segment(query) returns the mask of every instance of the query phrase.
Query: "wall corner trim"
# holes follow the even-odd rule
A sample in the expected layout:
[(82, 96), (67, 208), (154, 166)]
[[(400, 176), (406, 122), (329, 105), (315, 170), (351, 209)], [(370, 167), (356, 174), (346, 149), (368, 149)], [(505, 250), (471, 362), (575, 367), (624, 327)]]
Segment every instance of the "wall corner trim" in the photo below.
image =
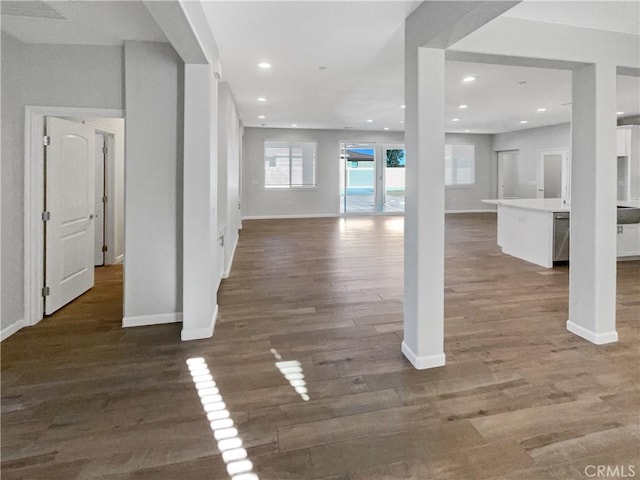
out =
[(443, 353), (433, 355), (423, 356), (417, 356), (407, 344), (404, 340), (402, 343), (402, 352), (405, 356), (415, 368), (419, 370), (440, 367), (445, 365), (445, 354)]
[(568, 320), (566, 326), (568, 331), (593, 343), (599, 345), (614, 343), (618, 341), (618, 333), (614, 330), (609, 332), (597, 333), (587, 329), (575, 323)]
[(171, 313), (123, 317), (122, 324), (123, 328), (127, 328), (134, 327), (154, 325), (182, 322), (182, 312), (173, 312)]
[(226, 279), (229, 278), (234, 258), (235, 258), (236, 249), (239, 242), (239, 235), (236, 234), (231, 254), (227, 265), (222, 275), (222, 279)]
[(203, 339), (209, 338), (213, 336), (213, 334), (218, 313), (218, 305), (216, 304), (214, 312), (212, 318), (207, 326), (203, 328), (197, 328), (193, 329), (183, 328), (181, 332), (181, 340), (184, 341)]
[(1, 330), (0, 335), (0, 341), (3, 341), (21, 329), (28, 326), (28, 322), (23, 318), (10, 325)]

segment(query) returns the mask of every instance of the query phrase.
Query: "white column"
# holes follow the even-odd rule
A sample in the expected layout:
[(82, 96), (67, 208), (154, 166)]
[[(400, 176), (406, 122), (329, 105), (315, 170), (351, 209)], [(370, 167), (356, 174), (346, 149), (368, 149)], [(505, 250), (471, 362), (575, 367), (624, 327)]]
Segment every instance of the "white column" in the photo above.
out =
[(616, 141), (616, 67), (605, 63), (586, 66), (573, 71), (571, 202), (570, 243), (569, 306), (568, 330), (596, 344), (603, 344), (617, 341), (616, 322)]
[(216, 263), (217, 241), (217, 220), (216, 216), (217, 190), (217, 113), (218, 85), (209, 64), (185, 64), (184, 101), (184, 179), (183, 202), (183, 319), (182, 340), (188, 340), (212, 337), (217, 313), (217, 272)]
[(444, 162), (445, 60), (444, 49), (419, 48), (405, 53), (405, 121), (406, 173), (405, 242), (404, 246), (405, 264), (404, 335), (402, 351), (416, 369), (423, 369), (445, 365), (444, 342)]

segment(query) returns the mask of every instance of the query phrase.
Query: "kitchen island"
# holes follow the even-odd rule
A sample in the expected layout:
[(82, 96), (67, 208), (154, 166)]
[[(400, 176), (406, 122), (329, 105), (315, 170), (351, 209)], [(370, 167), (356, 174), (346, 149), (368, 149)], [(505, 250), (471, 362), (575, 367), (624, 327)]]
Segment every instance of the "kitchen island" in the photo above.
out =
[[(569, 238), (570, 206), (563, 203), (561, 199), (537, 199), (513, 199), (483, 200), (484, 203), (496, 205), (498, 209), (497, 222), (497, 242), (504, 253), (547, 268), (553, 267), (554, 261), (565, 261), (569, 259)], [(640, 224), (618, 225), (617, 250), (618, 257), (634, 257), (640, 255)], [(636, 207), (640, 206), (640, 202), (635, 201), (618, 202), (619, 206)]]
[[(497, 227), (497, 243), (502, 249), (503, 253), (511, 255), (541, 266), (549, 268), (553, 267), (554, 257), (554, 252), (562, 254), (555, 256), (556, 260), (568, 260), (568, 229), (569, 221), (568, 214), (570, 210), (569, 206), (563, 204), (561, 199), (517, 199), (483, 200), (484, 203), (494, 204), (498, 206)], [(554, 241), (554, 223), (562, 222), (567, 235), (564, 240), (560, 234)], [(558, 245), (563, 239), (566, 243), (565, 245)], [(556, 220), (556, 216), (565, 218)], [(566, 247), (565, 251), (560, 247)]]

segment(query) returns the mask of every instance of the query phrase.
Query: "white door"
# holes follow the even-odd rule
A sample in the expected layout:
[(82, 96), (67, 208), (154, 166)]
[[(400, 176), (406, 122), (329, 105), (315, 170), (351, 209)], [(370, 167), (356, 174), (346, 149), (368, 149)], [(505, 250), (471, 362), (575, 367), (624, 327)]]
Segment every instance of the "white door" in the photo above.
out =
[(537, 187), (537, 198), (562, 198), (565, 187), (565, 183), (566, 177), (565, 172), (566, 168), (566, 151), (559, 150), (553, 151), (541, 152), (538, 166)]
[(95, 137), (95, 230), (94, 253), (94, 265), (99, 266), (104, 265), (104, 258), (103, 245), (105, 245), (104, 238), (104, 232), (105, 210), (103, 200), (105, 193), (105, 139), (104, 135), (96, 132)]
[(94, 222), (95, 128), (53, 117), (48, 117), (46, 123), (50, 141), (46, 151), (46, 177), (45, 208), (49, 213), (49, 219), (45, 224), (45, 284), (49, 289), (49, 295), (45, 297), (45, 314), (51, 314), (92, 287), (94, 283)]
[(519, 174), (518, 151), (506, 151), (502, 152), (498, 152), (498, 198), (502, 199), (517, 198), (519, 197)]

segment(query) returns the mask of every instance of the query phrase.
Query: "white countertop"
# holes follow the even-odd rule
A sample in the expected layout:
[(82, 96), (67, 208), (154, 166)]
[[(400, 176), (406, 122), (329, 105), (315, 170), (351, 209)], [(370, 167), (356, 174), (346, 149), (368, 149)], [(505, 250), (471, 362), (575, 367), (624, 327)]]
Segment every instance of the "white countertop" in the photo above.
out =
[(526, 199), (492, 199), (482, 200), (483, 203), (491, 204), (523, 209), (550, 212), (570, 212), (570, 205), (562, 205), (562, 200), (558, 198), (549, 198), (545, 199), (541, 198), (528, 198)]
[[(514, 208), (518, 208), (532, 210), (550, 212), (570, 212), (570, 205), (563, 205), (562, 200), (558, 198), (553, 199), (531, 198), (526, 199), (492, 199), (482, 200), (483, 203), (506, 206)], [(617, 201), (617, 206), (640, 208), (640, 200), (628, 200), (626, 201)]]

